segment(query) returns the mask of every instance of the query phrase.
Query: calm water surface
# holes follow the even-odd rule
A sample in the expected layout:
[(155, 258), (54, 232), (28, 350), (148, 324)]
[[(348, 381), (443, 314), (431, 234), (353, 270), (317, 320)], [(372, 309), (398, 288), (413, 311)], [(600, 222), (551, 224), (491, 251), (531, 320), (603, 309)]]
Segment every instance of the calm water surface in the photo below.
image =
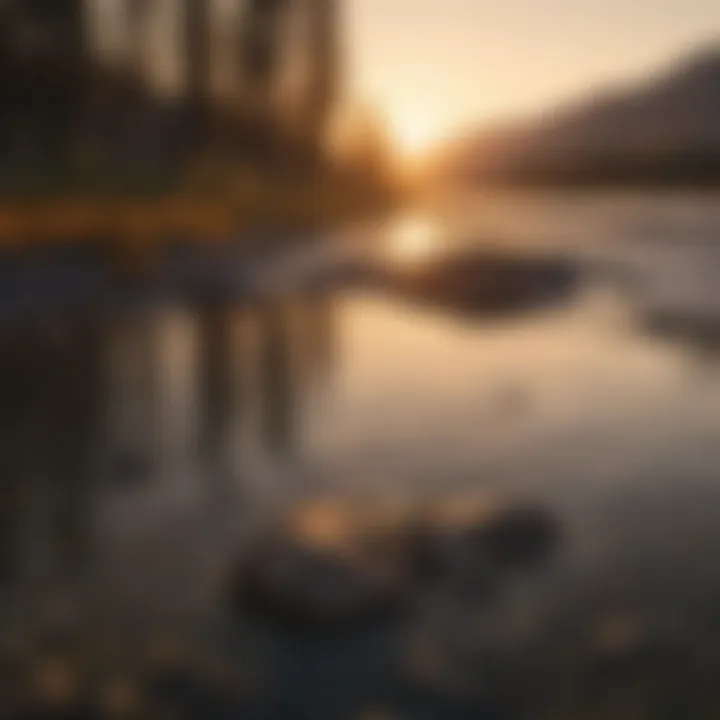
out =
[[(232, 657), (259, 668), (257, 717), (291, 717), (284, 702), (294, 702), (302, 717), (321, 717), (319, 708), (334, 708), (332, 717), (477, 717), (479, 703), (489, 702), (486, 717), (620, 717), (658, 717), (658, 701), (668, 717), (705, 717), (698, 707), (720, 706), (708, 680), (720, 666), (714, 635), (720, 631), (720, 523), (720, 234), (720, 203), (717, 196), (476, 196), (447, 200), (362, 233), (362, 251), (386, 263), (410, 265), (454, 245), (485, 245), (558, 254), (576, 261), (584, 273), (580, 290), (560, 307), (493, 319), (452, 312), (360, 286), (336, 294), (323, 307), (323, 357), (310, 358), (303, 312), (289, 308), (298, 332), (292, 352), (298, 414), (292, 453), (271, 459), (257, 448), (256, 409), (263, 401), (257, 373), (261, 365), (251, 313), (239, 312), (234, 350), (241, 404), (225, 442), (237, 496), (231, 503), (208, 498), (209, 476), (189, 456), (197, 398), (192, 389), (196, 335), (192, 318), (170, 306), (152, 319), (160, 361), (166, 366), (159, 406), (163, 431), (151, 440), (159, 458), (158, 480), (148, 487), (110, 491), (99, 511), (106, 560), (102, 583), (117, 608), (152, 608), (159, 616), (195, 617), (205, 642), (233, 645)], [(509, 580), (491, 600), (468, 609), (447, 597), (425, 602), (397, 636), (372, 639), (341, 651), (274, 644), (229, 618), (221, 593), (230, 565), (252, 530), (297, 500), (330, 495), (375, 501), (480, 492), (533, 500), (554, 516), (562, 530), (560, 548), (545, 568)], [(142, 394), (125, 358), (115, 367), (115, 438), (138, 440)], [(269, 700), (271, 684), (285, 688), (281, 699)], [(349, 708), (387, 714), (349, 715)], [(509, 687), (522, 688), (511, 702)]]

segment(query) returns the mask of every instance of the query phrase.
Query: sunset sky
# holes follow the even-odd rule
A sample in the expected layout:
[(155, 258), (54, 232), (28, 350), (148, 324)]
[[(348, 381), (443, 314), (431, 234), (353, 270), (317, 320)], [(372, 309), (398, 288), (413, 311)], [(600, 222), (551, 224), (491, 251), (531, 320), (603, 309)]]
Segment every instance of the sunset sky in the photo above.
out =
[[(531, 114), (607, 85), (645, 77), (702, 45), (720, 41), (720, 0), (338, 0), (343, 11), (345, 107), (370, 108), (383, 114), (401, 150), (413, 153), (460, 129), (525, 114)], [(155, 68), (159, 87), (177, 86), (181, 75), (172, 51), (180, 29), (175, 20), (178, 0), (161, 0), (153, 4), (155, 26), (165, 30), (154, 37), (149, 51), (157, 63)], [(101, 30), (98, 42), (110, 53), (122, 47), (123, 35), (116, 15), (126, 0), (92, 0)], [(232, 44), (233, 23), (223, 19), (223, 12), (237, 12), (237, 0), (211, 0), (218, 12), (215, 33), (221, 40), (229, 30)], [(232, 88), (232, 75), (225, 84)]]
[(594, 87), (640, 78), (699, 46), (720, 40), (720, 5), (718, 0), (346, 0), (347, 63), (350, 97), (370, 103), (386, 115), (401, 143), (411, 151), (465, 126), (486, 123), (518, 114), (539, 112), (553, 104), (592, 91)]

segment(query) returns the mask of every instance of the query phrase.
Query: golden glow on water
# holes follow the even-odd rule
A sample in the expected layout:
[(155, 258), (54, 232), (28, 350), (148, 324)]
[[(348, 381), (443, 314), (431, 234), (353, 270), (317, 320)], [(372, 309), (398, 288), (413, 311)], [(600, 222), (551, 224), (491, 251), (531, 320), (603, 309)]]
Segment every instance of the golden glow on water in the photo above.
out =
[(389, 226), (385, 238), (385, 250), (390, 261), (405, 264), (411, 264), (425, 261), (440, 251), (442, 246), (441, 231), (436, 221), (427, 216), (420, 214), (410, 214), (400, 218)]

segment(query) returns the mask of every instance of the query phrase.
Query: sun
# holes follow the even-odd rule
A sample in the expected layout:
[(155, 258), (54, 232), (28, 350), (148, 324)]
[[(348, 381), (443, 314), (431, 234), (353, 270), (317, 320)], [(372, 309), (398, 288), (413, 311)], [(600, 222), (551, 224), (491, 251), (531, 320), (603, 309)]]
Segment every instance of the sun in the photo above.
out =
[(427, 152), (438, 139), (437, 130), (431, 118), (421, 113), (417, 113), (398, 117), (393, 121), (395, 140), (399, 151), (405, 158), (416, 158)]

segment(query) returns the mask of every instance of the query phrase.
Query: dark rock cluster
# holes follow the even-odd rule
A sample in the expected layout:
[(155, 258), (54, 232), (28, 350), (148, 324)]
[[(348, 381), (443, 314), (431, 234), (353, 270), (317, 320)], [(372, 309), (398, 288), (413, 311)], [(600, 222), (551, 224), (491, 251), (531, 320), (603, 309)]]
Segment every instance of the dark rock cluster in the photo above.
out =
[(444, 503), (427, 510), (409, 510), (394, 517), (389, 525), (377, 521), (384, 513), (354, 509), (340, 503), (320, 503), (300, 509), (260, 540), (240, 562), (232, 576), (230, 596), (235, 610), (252, 613), (281, 626), (299, 629), (359, 629), (375, 622), (401, 617), (424, 591), (438, 584), (458, 586), (484, 595), (508, 572), (538, 564), (551, 554), (560, 536), (557, 521), (550, 513), (535, 507), (458, 501)]

